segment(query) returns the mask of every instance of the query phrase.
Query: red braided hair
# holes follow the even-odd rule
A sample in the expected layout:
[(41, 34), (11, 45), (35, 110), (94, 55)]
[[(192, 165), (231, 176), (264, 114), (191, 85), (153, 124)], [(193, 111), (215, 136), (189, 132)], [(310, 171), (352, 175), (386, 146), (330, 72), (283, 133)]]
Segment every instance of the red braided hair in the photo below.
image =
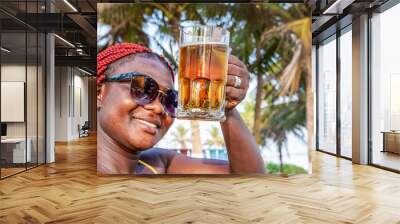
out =
[(119, 44), (116, 44), (108, 48), (101, 52), (97, 56), (97, 84), (98, 88), (104, 81), (106, 77), (104, 73), (107, 69), (108, 65), (109, 65), (118, 60), (126, 56), (139, 53), (151, 53), (155, 54), (165, 61), (171, 74), (173, 80), (174, 82), (174, 72), (170, 64), (164, 57), (153, 52), (149, 49), (143, 46), (138, 44), (128, 43), (123, 43)]

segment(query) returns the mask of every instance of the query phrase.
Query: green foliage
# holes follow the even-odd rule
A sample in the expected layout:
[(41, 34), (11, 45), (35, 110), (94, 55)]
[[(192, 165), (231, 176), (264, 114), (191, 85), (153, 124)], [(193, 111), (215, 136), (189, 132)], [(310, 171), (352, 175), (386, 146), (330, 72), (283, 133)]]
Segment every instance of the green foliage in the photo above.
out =
[(266, 108), (263, 111), (261, 119), (262, 123), (261, 133), (262, 139), (262, 145), (266, 145), (266, 139), (269, 138), (274, 140), (278, 145), (278, 147), (286, 142), (288, 133), (292, 133), (301, 138), (302, 137), (302, 129), (305, 125), (305, 115), (306, 117), (304, 99), (288, 99), (288, 102), (277, 103), (275, 104), (271, 104)]
[(218, 128), (214, 126), (213, 125), (209, 131), (210, 135), (210, 139), (206, 140), (205, 144), (209, 146), (210, 147), (214, 147), (220, 148), (225, 147), (225, 143), (223, 138)]
[(187, 149), (187, 143), (189, 140), (188, 134), (189, 130), (187, 129), (182, 125), (178, 125), (174, 132), (172, 132), (173, 140), (175, 142), (179, 144), (182, 150), (183, 149)]
[[(307, 172), (304, 168), (291, 164), (284, 164), (283, 167), (283, 174), (289, 175), (300, 174), (306, 174)], [(267, 163), (265, 166), (267, 172), (273, 174), (281, 174), (280, 169), (280, 164), (274, 163)]]
[(241, 116), (246, 126), (250, 129), (253, 127), (254, 119), (254, 106), (255, 106), (253, 101), (246, 101), (248, 102), (244, 102), (244, 110), (245, 111), (241, 112)]

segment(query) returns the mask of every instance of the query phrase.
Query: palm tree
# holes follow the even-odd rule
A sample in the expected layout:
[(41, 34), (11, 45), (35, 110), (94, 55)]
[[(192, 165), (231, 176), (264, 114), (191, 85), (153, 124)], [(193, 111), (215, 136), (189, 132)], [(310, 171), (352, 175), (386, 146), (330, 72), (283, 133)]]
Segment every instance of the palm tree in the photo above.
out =
[(117, 42), (125, 41), (126, 42), (133, 42), (141, 44), (148, 46), (149, 38), (147, 34), (143, 31), (141, 26), (145, 20), (145, 16), (151, 13), (151, 11), (145, 11), (144, 8), (139, 7), (133, 4), (115, 4), (105, 3), (103, 4), (98, 4), (98, 8), (99, 18), (98, 22), (109, 25), (112, 28), (105, 34), (104, 34), (97, 39), (98, 42), (105, 40), (107, 41), (105, 46), (98, 46), (100, 51), (108, 46), (115, 44)]
[(190, 122), (191, 126), (191, 130), (192, 148), (192, 156), (195, 157), (202, 157), (201, 137), (200, 131), (199, 122), (195, 120), (191, 120)]
[(220, 133), (218, 128), (214, 126), (213, 125), (209, 131), (211, 138), (206, 141), (206, 145), (210, 146), (211, 147), (221, 148), (224, 147), (225, 143), (223, 138)]
[(180, 125), (178, 125), (175, 130), (177, 130), (176, 131), (172, 133), (173, 139), (173, 141), (179, 144), (180, 145), (180, 149), (188, 149), (187, 146), (187, 141), (189, 140), (187, 136), (188, 132), (188, 131), (184, 126)]
[[(252, 129), (253, 135), (255, 136), (257, 143), (261, 142), (260, 136), (262, 107), (262, 102), (265, 95), (270, 93), (264, 91), (264, 85), (270, 81), (272, 76), (279, 72), (279, 69), (282, 65), (284, 51), (278, 52), (278, 48), (282, 48), (282, 42), (280, 37), (270, 38), (266, 42), (262, 35), (268, 31), (273, 27), (279, 26), (282, 24), (306, 17), (307, 7), (299, 4), (247, 4), (249, 5), (236, 4), (231, 8), (233, 21), (231, 32), (236, 34), (232, 40), (233, 52), (243, 59), (248, 66), (248, 71), (256, 77), (257, 83), (255, 96), (254, 115), (254, 119)], [(256, 60), (250, 60), (254, 55)]]
[[(266, 146), (266, 139), (272, 139), (276, 143), (279, 153), (281, 173), (283, 174), (283, 159), (282, 161), (283, 153), (283, 148), (285, 148), (288, 155), (290, 154), (285, 146), (289, 134), (292, 133), (296, 136), (302, 139), (304, 137), (303, 135), (302, 128), (304, 127), (305, 117), (304, 91), (300, 90), (300, 94), (296, 98), (287, 99), (286, 102), (274, 103), (269, 104), (267, 108), (263, 110), (262, 119), (262, 127), (260, 132), (262, 137), (262, 145)], [(267, 99), (270, 100), (275, 100), (273, 99)]]
[(288, 61), (287, 65), (282, 69), (279, 80), (282, 87), (280, 93), (281, 96), (286, 95), (294, 95), (300, 88), (301, 79), (305, 79), (306, 91), (306, 116), (307, 138), (309, 161), (311, 164), (311, 156), (313, 137), (314, 122), (313, 99), (312, 83), (311, 64), (311, 34), (310, 30), (311, 24), (311, 19), (308, 17), (307, 17), (277, 26), (263, 33), (261, 38), (262, 38), (261, 44), (266, 42), (277, 36), (281, 37), (281, 41), (287, 42), (283, 45), (287, 49), (292, 49), (292, 54), (288, 55), (284, 60)]

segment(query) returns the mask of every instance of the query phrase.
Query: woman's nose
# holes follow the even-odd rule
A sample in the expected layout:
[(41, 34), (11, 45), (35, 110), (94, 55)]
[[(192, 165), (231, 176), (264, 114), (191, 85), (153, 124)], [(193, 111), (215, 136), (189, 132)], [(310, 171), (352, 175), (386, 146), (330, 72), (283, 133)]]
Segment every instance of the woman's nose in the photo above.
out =
[(153, 112), (157, 114), (161, 114), (165, 113), (163, 106), (160, 100), (160, 96), (158, 95), (155, 100), (150, 103), (143, 106), (144, 108), (148, 110), (152, 110)]

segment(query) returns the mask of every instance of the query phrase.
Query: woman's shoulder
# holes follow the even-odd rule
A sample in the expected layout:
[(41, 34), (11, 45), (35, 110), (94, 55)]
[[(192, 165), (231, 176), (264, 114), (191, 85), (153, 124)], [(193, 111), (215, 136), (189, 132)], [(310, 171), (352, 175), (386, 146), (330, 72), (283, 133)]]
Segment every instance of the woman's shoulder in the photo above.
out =
[(141, 160), (145, 162), (155, 166), (167, 168), (172, 160), (176, 154), (175, 152), (167, 149), (161, 148), (152, 148), (147, 150), (143, 151), (139, 154), (139, 160)]

